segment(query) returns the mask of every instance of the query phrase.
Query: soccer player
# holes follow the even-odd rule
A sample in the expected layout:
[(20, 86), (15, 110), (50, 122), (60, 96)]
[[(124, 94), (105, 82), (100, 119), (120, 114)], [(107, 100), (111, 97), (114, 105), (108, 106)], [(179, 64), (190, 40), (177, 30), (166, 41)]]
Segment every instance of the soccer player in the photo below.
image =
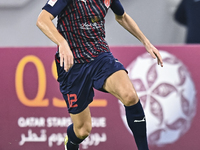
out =
[[(158, 51), (144, 35), (134, 21), (124, 10), (119, 0), (49, 0), (43, 8), (37, 20), (37, 25), (48, 38), (58, 45), (58, 49), (55, 60), (56, 60), (58, 76), (58, 81), (60, 84), (60, 89), (67, 104), (68, 110), (73, 123), (67, 129), (67, 136), (65, 139), (65, 150), (78, 150), (80, 143), (90, 134), (92, 126), (90, 111), (88, 105), (92, 102), (94, 94), (93, 88), (102, 91), (110, 93), (120, 100), (125, 106), (127, 121), (129, 126), (133, 134), (137, 146), (139, 150), (148, 150), (148, 146), (146, 132), (146, 121), (144, 112), (140, 101), (123, 65), (113, 57), (105, 40), (104, 18), (109, 8), (114, 12), (116, 21), (143, 43), (147, 51), (153, 58), (157, 58), (158, 65), (164, 66), (163, 65), (162, 59)], [(57, 30), (52, 21), (56, 17), (58, 17), (57, 26)]]

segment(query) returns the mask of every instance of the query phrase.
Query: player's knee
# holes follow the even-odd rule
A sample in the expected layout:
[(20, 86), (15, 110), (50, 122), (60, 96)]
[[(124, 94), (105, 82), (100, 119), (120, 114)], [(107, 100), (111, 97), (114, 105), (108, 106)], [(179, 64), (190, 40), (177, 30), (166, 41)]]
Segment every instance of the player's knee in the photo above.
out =
[(89, 136), (90, 133), (92, 129), (92, 127), (91, 123), (85, 123), (84, 126), (81, 127), (78, 131), (78, 136), (80, 139), (84, 139)]
[(131, 106), (137, 103), (139, 99), (136, 92), (130, 91), (128, 91), (124, 93), (122, 99), (123, 104), (126, 106)]
[(86, 129), (85, 130), (81, 130), (79, 134), (79, 138), (82, 139), (84, 139), (88, 137), (91, 131), (92, 130)]

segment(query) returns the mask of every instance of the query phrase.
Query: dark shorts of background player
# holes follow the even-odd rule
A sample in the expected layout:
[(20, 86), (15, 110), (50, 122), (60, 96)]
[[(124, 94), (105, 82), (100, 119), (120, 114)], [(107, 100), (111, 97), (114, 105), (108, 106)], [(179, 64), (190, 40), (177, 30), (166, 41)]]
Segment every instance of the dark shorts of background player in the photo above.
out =
[(106, 92), (103, 88), (104, 83), (107, 78), (112, 74), (117, 71), (121, 70), (125, 70), (127, 72), (123, 65), (116, 59), (113, 56), (111, 52), (104, 52), (106, 53), (102, 53), (96, 58), (92, 61), (88, 63), (76, 64), (74, 64), (72, 68), (67, 72), (62, 68), (64, 67), (60, 67), (58, 53), (56, 55), (56, 61), (58, 76), (58, 81), (60, 84), (60, 90), (67, 104), (68, 109), (69, 113), (73, 114), (77, 114), (83, 111), (93, 100), (94, 95), (94, 91), (93, 88), (94, 88), (101, 91)]

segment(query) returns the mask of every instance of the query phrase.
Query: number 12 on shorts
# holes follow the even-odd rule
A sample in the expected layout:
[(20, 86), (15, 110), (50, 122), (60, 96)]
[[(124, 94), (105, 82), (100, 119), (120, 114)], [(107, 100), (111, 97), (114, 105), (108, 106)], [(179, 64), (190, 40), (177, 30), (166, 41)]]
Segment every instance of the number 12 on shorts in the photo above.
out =
[(77, 95), (75, 94), (67, 94), (69, 106), (71, 108), (78, 107), (78, 104), (74, 104), (77, 100)]

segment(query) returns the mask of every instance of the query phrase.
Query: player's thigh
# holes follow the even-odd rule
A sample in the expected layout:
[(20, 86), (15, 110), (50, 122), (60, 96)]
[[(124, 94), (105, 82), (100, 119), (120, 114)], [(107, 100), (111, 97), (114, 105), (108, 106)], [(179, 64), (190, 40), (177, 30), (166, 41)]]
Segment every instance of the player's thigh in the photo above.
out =
[(70, 114), (73, 124), (74, 130), (77, 136), (78, 135), (80, 137), (84, 136), (88, 136), (86, 135), (89, 134), (92, 128), (91, 114), (90, 111), (89, 106), (81, 112), (77, 114)]
[(104, 87), (103, 87), (106, 91), (110, 93), (116, 97), (120, 100), (121, 100), (123, 104), (128, 105), (132, 105), (138, 102), (138, 97), (134, 87), (127, 74), (124, 70), (120, 70), (114, 73), (106, 79), (105, 84), (104, 82)]

